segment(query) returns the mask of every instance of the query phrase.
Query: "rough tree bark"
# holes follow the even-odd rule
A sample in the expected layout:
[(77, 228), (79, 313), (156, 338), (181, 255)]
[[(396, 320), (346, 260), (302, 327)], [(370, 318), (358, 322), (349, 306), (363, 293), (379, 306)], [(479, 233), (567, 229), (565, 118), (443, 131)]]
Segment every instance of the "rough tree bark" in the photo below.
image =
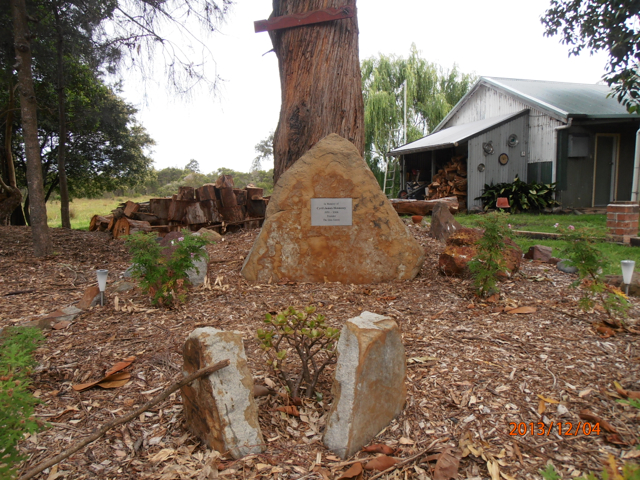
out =
[(31, 36), (28, 29), (26, 5), (24, 0), (11, 0), (14, 35), (14, 43), (17, 61), (18, 83), (18, 88), (20, 96), (22, 123), (27, 163), (27, 179), (30, 201), (30, 217), (35, 256), (40, 257), (48, 255), (52, 252), (52, 245), (48, 228), (45, 202), (41, 161), (37, 127), (37, 106), (32, 77), (32, 55), (30, 43)]
[(64, 70), (63, 52), (64, 44), (63, 34), (59, 11), (60, 6), (57, 1), (53, 6), (54, 17), (56, 22), (57, 38), (57, 77), (59, 132), (58, 157), (58, 169), (61, 210), (61, 227), (70, 229), (69, 195), (67, 182), (66, 167), (66, 153), (67, 135), (65, 111), (65, 93)]
[(11, 216), (16, 209), (21, 206), (22, 195), (20, 191), (17, 187), (11, 144), (13, 129), (13, 111), (15, 107), (14, 91), (14, 87), (10, 82), (8, 87), (9, 99), (6, 118), (5, 133), (4, 157), (6, 162), (5, 167), (7, 182), (6, 184), (0, 174), (0, 225), (7, 225), (11, 224)]
[[(272, 31), (270, 35), (279, 64), (282, 103), (278, 126), (274, 138), (274, 181), (316, 143), (330, 133), (336, 133), (352, 142), (363, 156), (364, 152), (364, 113), (358, 45), (358, 32), (357, 17), (328, 22)], [(273, 0), (273, 17), (303, 13), (333, 7), (355, 6), (357, 0)]]

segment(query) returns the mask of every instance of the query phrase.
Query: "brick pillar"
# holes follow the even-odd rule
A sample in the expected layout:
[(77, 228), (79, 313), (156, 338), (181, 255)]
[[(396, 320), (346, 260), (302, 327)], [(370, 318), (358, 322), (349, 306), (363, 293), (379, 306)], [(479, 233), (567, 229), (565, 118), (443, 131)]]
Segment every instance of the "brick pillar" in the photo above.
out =
[[(638, 234), (639, 223), (640, 205), (636, 202), (615, 202), (607, 206), (607, 226), (611, 235), (617, 236), (636, 237)], [(624, 239), (626, 240), (628, 244), (628, 239)]]

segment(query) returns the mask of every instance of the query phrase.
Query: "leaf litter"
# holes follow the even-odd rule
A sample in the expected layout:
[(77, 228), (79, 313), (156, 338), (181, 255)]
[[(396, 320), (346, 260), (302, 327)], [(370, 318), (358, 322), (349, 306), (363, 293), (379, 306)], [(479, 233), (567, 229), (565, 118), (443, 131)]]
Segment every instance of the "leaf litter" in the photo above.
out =
[[(404, 411), (370, 443), (389, 446), (397, 462), (389, 473), (361, 470), (361, 478), (435, 478), (437, 464), (440, 477), (457, 470), (458, 478), (539, 478), (537, 472), (550, 460), (565, 478), (603, 469), (610, 455), (632, 459), (640, 420), (634, 409), (615, 400), (634, 397), (640, 389), (637, 342), (639, 310), (635, 297), (625, 328), (599, 335), (598, 326), (609, 323), (602, 311), (583, 312), (576, 306), (581, 292), (568, 287), (575, 278), (538, 262), (523, 261), (522, 273), (501, 284), (501, 294), (484, 301), (474, 296), (470, 280), (440, 276), (436, 268), (441, 247), (424, 228), (410, 227), (427, 254), (419, 276), (412, 281), (362, 286), (285, 282), (257, 285), (246, 283), (240, 274), (241, 261), (253, 244), (257, 230), (227, 234), (224, 241), (208, 247), (211, 268), (204, 286), (192, 290), (189, 303), (172, 310), (154, 309), (137, 289), (117, 292), (118, 308), (114, 308), (112, 289), (124, 283), (121, 274), (129, 265), (129, 256), (122, 244), (99, 232), (52, 230), (55, 255), (40, 260), (32, 257), (30, 229), (22, 227), (0, 227), (0, 275), (3, 291), (23, 293), (3, 297), (0, 327), (34, 320), (82, 299), (85, 289), (96, 284), (95, 269), (109, 269), (107, 305), (89, 309), (64, 328), (47, 331), (48, 340), (38, 351), (32, 387), (42, 401), (35, 414), (52, 426), (21, 441), (18, 448), (30, 458), (22, 465), (25, 470), (93, 431), (97, 427), (136, 408), (181, 376), (183, 341), (193, 329), (206, 326), (244, 332), (247, 357), (256, 383), (275, 393), (285, 393), (281, 384), (270, 376), (254, 335), (265, 313), (293, 306), (316, 305), (335, 328), (365, 310), (392, 317), (402, 330), (407, 359), (407, 402)], [(360, 452), (344, 461), (325, 449), (321, 438), (331, 400), (331, 370), (319, 382), (323, 399), (298, 406), (299, 418), (276, 409), (296, 405), (285, 395), (267, 394), (257, 398), (260, 424), (266, 444), (264, 453), (235, 461), (208, 449), (185, 429), (180, 394), (176, 394), (122, 427), (114, 430), (37, 478), (173, 479), (244, 478), (336, 478), (373, 460), (377, 453)], [(75, 391), (72, 387), (102, 377), (112, 366), (133, 355), (136, 362), (127, 368), (128, 382), (118, 388)], [(557, 423), (585, 424), (583, 409), (601, 424), (601, 435), (557, 436)], [(531, 426), (545, 425), (545, 436), (530, 435)], [(514, 426), (530, 430), (526, 435), (512, 435)], [(556, 413), (556, 405), (562, 405), (567, 413)]]

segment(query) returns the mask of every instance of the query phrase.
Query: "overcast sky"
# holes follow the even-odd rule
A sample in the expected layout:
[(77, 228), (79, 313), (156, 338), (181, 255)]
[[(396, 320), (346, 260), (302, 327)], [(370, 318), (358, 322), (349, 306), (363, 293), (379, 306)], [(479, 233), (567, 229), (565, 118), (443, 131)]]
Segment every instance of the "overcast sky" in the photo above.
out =
[[(238, 0), (221, 31), (205, 41), (215, 55), (216, 65), (210, 65), (225, 81), (216, 99), (204, 90), (189, 100), (172, 97), (159, 76), (160, 86), (147, 85), (145, 103), (139, 79), (125, 77), (124, 97), (140, 109), (137, 117), (157, 143), (152, 154), (156, 169), (172, 166), (182, 168), (192, 159), (198, 160), (202, 173), (209, 173), (220, 167), (232, 168), (237, 171), (249, 171), (255, 153), (254, 146), (276, 128), (280, 105), (280, 92), (277, 60), (273, 52), (266, 54), (272, 47), (268, 33), (254, 33), (253, 21), (268, 18), (271, 12), (271, 0)], [(567, 57), (568, 50), (557, 37), (545, 38), (540, 20), (550, 0), (515, 1), (511, 0), (462, 0), (434, 1), (397, 0), (393, 2), (378, 0), (360, 0), (358, 4), (359, 44), (361, 60), (382, 53), (408, 57), (411, 44), (415, 43), (425, 59), (450, 69), (455, 62), (462, 72), (485, 76), (548, 80), (583, 83), (595, 83), (601, 80), (606, 62), (606, 55), (590, 56), (587, 51), (580, 57)], [(262, 165), (266, 169), (273, 165)]]

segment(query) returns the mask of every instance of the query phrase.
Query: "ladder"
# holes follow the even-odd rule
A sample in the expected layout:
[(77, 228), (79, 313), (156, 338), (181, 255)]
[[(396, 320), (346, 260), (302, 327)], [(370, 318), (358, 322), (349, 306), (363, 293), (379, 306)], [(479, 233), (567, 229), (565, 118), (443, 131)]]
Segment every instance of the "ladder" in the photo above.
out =
[[(394, 157), (387, 157), (384, 179), (384, 184), (383, 191), (387, 198), (391, 198), (393, 193), (393, 189), (395, 184), (396, 172), (398, 163)], [(391, 163), (391, 168), (389, 167)]]

